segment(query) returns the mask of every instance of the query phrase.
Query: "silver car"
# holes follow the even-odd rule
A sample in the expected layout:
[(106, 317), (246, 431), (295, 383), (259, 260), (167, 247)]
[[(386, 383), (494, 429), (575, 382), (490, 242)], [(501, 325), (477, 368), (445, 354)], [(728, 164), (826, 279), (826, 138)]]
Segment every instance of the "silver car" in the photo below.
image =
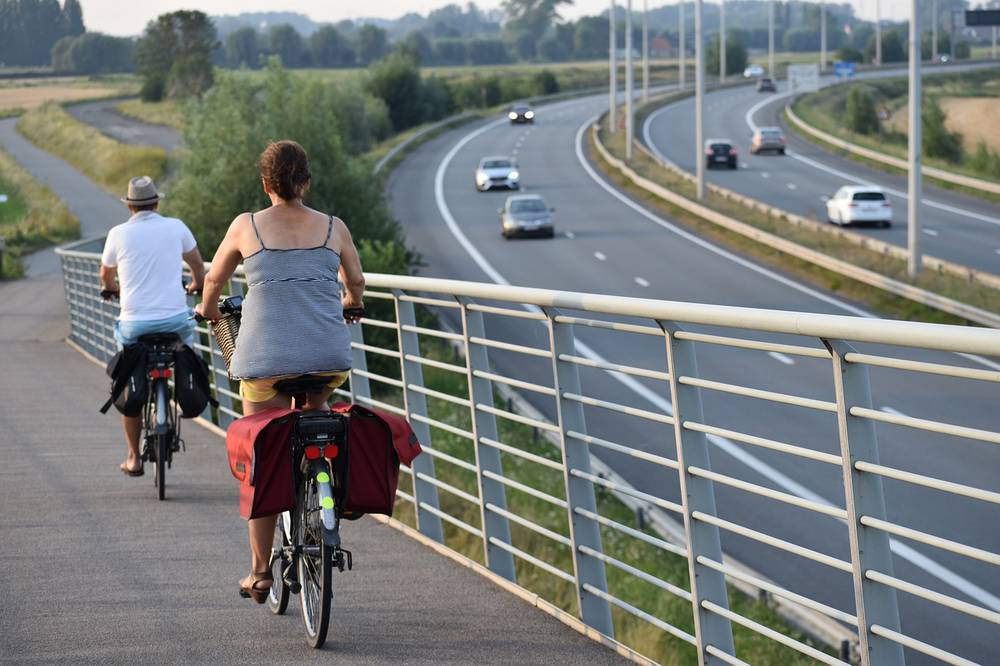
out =
[(498, 209), (501, 225), (501, 232), (505, 239), (517, 236), (531, 236), (554, 237), (554, 226), (552, 216), (555, 208), (549, 208), (541, 195), (513, 195), (508, 197), (503, 208)]
[(477, 190), (486, 191), (496, 187), (518, 190), (520, 186), (519, 180), (520, 176), (516, 162), (512, 157), (498, 156), (482, 158), (475, 172), (475, 185)]

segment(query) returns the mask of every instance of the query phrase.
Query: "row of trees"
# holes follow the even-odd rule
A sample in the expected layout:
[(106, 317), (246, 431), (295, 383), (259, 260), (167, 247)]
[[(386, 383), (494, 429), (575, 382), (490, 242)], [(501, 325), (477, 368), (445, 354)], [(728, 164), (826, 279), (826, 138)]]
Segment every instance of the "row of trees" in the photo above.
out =
[(45, 66), (50, 64), (51, 54), (54, 45), (63, 37), (81, 35), (85, 30), (80, 0), (66, 0), (61, 7), (59, 0), (3, 0), (0, 4), (0, 66)]

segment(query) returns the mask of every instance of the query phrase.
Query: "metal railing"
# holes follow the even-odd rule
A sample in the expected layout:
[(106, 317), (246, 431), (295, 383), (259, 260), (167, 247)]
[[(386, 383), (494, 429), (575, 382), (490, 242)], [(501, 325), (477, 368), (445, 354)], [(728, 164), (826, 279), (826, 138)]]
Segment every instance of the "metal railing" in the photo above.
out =
[[(1000, 432), (877, 409), (869, 373), (904, 373), (914, 381), (976, 382), (999, 404), (1000, 366), (969, 355), (1000, 356), (1000, 331), (828, 315), (671, 302), (425, 278), (367, 274), (368, 317), (352, 329), (354, 363), (348, 396), (356, 402), (407, 416), (426, 451), (406, 472), (398, 497), (400, 507), (412, 507), (417, 530), (435, 542), (477, 544), (488, 569), (516, 584), (525, 566), (572, 587), (576, 611), (584, 623), (613, 639), (617, 619), (628, 616), (693, 647), (699, 663), (745, 664), (734, 645), (734, 625), (823, 663), (902, 664), (905, 654), (924, 655), (953, 664), (974, 663), (906, 629), (900, 618), (900, 599), (915, 599), (993, 632), (994, 652), (1000, 615), (991, 605), (947, 592), (920, 567), (894, 567), (894, 552), (903, 552), (902, 540), (985, 567), (994, 583), (1000, 554), (900, 522), (900, 507), (888, 504), (884, 483), (904, 484), (908, 497), (924, 489), (996, 510), (1000, 491), (883, 464), (875, 428), (897, 427), (956, 439), (941, 455), (958, 455), (971, 442), (1000, 445)], [(97, 248), (79, 244), (60, 250), (73, 342), (99, 360), (115, 350), (112, 332), (117, 307), (99, 300)], [(858, 636), (854, 657), (825, 651), (733, 609), (727, 586), (749, 586), (784, 605), (824, 617)], [(831, 574), (843, 596), (791, 589), (779, 575), (762, 576), (723, 557), (722, 545), (737, 539), (765, 550), (788, 570), (808, 566)], [(741, 477), (734, 466), (712, 466), (724, 446), (791, 465), (809, 465), (806, 484), (834, 486), (839, 503), (762, 480), (760, 465)], [(783, 441), (746, 422), (739, 410), (719, 410), (720, 398), (773, 406), (783, 423), (805, 415), (807, 424), (824, 423), (831, 441)], [(725, 375), (721, 370), (768, 353), (794, 360), (818, 389), (803, 392), (739, 371)], [(691, 605), (691, 624), (681, 628), (616, 592), (625, 575)], [(680, 538), (664, 538), (600, 511), (607, 490), (650, 512), (673, 516), (682, 527)], [(203, 327), (196, 347), (209, 358), (219, 408), (204, 415), (222, 428), (240, 415), (238, 392), (229, 384), (221, 354)], [(687, 579), (672, 580), (636, 565), (624, 544), (635, 544), (687, 560)], [(646, 470), (655, 481), (631, 483), (604, 471), (602, 460)], [(795, 510), (811, 525), (792, 537), (766, 516)], [(534, 409), (520, 410), (498, 398), (499, 387), (519, 393)], [(734, 508), (752, 501), (768, 507), (754, 523)], [(557, 444), (534, 449), (509, 434), (517, 430)], [(631, 352), (613, 361), (595, 351), (597, 347)], [(967, 526), (971, 533), (995, 529), (997, 512), (990, 522)], [(241, 293), (246, 281), (237, 273), (230, 290)], [(812, 538), (818, 534), (835, 544), (829, 548)], [(628, 442), (629, 436), (647, 438), (640, 447)], [(543, 474), (555, 475), (559, 482), (540, 483)], [(527, 548), (540, 539), (551, 548)], [(552, 558), (553, 547), (570, 557)]]

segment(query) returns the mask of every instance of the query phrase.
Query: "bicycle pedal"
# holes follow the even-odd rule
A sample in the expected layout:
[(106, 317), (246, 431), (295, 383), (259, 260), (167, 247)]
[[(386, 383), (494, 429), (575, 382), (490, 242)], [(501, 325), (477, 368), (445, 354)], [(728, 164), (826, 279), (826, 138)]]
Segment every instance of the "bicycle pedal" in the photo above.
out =
[(290, 593), (298, 595), (301, 591), (301, 584), (296, 580), (289, 581), (285, 581)]

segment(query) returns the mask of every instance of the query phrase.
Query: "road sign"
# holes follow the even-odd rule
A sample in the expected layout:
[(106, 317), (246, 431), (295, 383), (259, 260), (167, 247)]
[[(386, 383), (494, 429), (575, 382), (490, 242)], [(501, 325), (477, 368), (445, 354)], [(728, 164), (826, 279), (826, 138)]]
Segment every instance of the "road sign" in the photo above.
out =
[(787, 72), (790, 90), (794, 92), (817, 91), (819, 87), (819, 65), (815, 64), (810, 64), (788, 65)]
[(965, 10), (965, 25), (970, 27), (975, 26), (996, 26), (1000, 25), (1000, 10), (992, 9), (994, 10)]
[(856, 62), (836, 61), (834, 64), (834, 73), (839, 78), (844, 78), (853, 77), (856, 72)]

